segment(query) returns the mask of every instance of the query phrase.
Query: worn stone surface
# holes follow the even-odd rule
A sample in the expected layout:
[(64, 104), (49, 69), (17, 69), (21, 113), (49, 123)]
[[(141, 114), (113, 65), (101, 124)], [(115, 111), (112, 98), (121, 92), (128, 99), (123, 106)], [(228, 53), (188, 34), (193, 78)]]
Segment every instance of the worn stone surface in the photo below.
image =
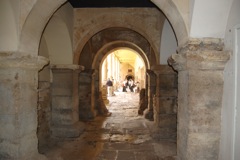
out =
[(48, 143), (51, 133), (50, 127), (51, 119), (51, 110), (50, 87), (50, 82), (43, 81), (39, 81), (38, 104), (38, 129), (37, 127), (38, 144), (39, 152), (41, 152), (43, 147)]
[(47, 62), (43, 57), (43, 59), (36, 57), (24, 57), (14, 58), (10, 56), (8, 57), (1, 57), (0, 59), (1, 63), (0, 68), (0, 93), (1, 106), (0, 117), (0, 124), (1, 128), (0, 133), (1, 140), (0, 141), (0, 159), (33, 159), (38, 157), (38, 151), (37, 146), (38, 142), (37, 135), (37, 108), (36, 104), (37, 100), (37, 76), (38, 70)]
[(228, 52), (222, 51), (223, 47), (223, 42), (219, 39), (208, 39), (196, 40), (194, 39), (180, 49), (179, 55), (174, 55), (168, 60), (178, 72), (178, 111), (178, 159), (199, 160), (215, 160), (219, 159), (219, 150), (221, 126), (221, 113), (223, 89), (223, 71), (225, 64), (229, 58)]
[(164, 139), (169, 139), (176, 140), (177, 117), (177, 75), (170, 66), (166, 65), (159, 65), (157, 66), (153, 66), (154, 71), (157, 76), (157, 81), (156, 94), (154, 98), (154, 120), (156, 124), (158, 127), (159, 131), (161, 131), (161, 135), (157, 137)]
[(138, 115), (137, 110), (138, 110), (139, 94), (122, 92), (115, 92), (116, 96), (109, 97), (109, 103), (107, 106), (108, 110), (112, 113), (109, 117), (102, 116), (98, 116), (93, 120), (85, 122), (86, 127), (84, 133), (78, 138), (74, 139), (58, 140), (54, 142), (52, 147), (46, 148), (45, 154), (49, 159), (54, 160), (60, 159), (63, 160), (105, 160), (103, 159), (111, 160), (115, 159), (120, 160), (168, 160), (176, 160), (176, 141), (161, 140), (157, 135), (160, 135), (159, 130), (156, 130), (154, 122), (146, 120), (143, 116)]
[(73, 96), (73, 91), (74, 83), (73, 85), (74, 77), (74, 70), (72, 70), (72, 66), (71, 64), (68, 68), (65, 64), (63, 69), (62, 66), (57, 65), (59, 66), (53, 66), (52, 69), (53, 75), (52, 90), (51, 94), (52, 98), (52, 122), (51, 120), (52, 127), (51, 125), (52, 136), (59, 137), (75, 137), (79, 136), (83, 129), (83, 126), (77, 122), (78, 118), (77, 120), (74, 115), (79, 110), (75, 110), (73, 102)]

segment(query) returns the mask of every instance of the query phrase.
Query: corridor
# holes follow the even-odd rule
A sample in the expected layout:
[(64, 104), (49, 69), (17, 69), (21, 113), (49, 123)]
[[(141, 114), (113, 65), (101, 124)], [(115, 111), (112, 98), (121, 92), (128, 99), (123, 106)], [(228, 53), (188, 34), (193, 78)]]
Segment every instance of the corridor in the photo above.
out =
[(85, 129), (83, 134), (78, 139), (66, 139), (62, 141), (57, 140), (52, 143), (52, 147), (46, 148), (45, 155), (52, 160), (164, 160), (175, 160), (174, 155), (176, 155), (176, 143), (171, 141), (164, 140), (160, 140), (154, 122), (146, 120), (144, 117), (137, 115), (139, 99), (139, 94), (133, 93), (115, 92), (115, 96), (109, 97), (108, 98), (110, 102), (107, 106), (109, 111), (112, 113), (111, 116), (107, 117), (98, 116), (92, 121), (85, 122)]

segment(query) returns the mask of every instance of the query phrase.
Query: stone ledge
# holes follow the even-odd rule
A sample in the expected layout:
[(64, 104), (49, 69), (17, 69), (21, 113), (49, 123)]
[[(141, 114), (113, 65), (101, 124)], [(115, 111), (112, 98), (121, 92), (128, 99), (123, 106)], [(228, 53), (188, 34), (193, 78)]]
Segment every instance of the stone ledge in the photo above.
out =
[(6, 54), (0, 53), (0, 68), (16, 68), (25, 69), (36, 70), (40, 70), (46, 65), (50, 62), (49, 61), (47, 58), (40, 56), (20, 56), (16, 57), (11, 54), (10, 55), (12, 56), (9, 56), (9, 54)]

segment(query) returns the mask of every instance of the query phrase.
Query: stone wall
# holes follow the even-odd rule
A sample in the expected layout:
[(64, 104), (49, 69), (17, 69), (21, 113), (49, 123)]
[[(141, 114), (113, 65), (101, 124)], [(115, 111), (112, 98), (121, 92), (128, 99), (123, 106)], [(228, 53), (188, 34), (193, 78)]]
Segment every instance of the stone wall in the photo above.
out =
[[(155, 53), (159, 53), (160, 43), (161, 31), (165, 18), (163, 14), (158, 9), (152, 8), (84, 8), (79, 9), (74, 9), (74, 32), (73, 43), (74, 53), (78, 55), (82, 51), (84, 46), (90, 38), (100, 31), (104, 31), (104, 29), (109, 28), (123, 28), (138, 32), (141, 35), (146, 38)], [(126, 37), (122, 34), (120, 40), (129, 39), (128, 41), (135, 42), (131, 40), (135, 37)], [(104, 40), (108, 41), (116, 37), (111, 34)], [(150, 57), (149, 60), (154, 60), (155, 57)], [(148, 52), (143, 49), (146, 53)]]

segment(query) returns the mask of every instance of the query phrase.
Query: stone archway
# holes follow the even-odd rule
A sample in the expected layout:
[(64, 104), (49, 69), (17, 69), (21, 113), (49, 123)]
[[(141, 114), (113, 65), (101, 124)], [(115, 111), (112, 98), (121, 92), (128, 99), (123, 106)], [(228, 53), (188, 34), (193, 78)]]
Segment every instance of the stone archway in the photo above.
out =
[[(1, 137), (2, 141), (0, 147), (0, 159), (24, 159), (28, 160), (35, 159), (44, 159), (46, 158), (38, 153), (37, 123), (37, 114), (38, 72), (42, 67), (48, 63), (48, 59), (38, 56), (38, 51), (41, 35), (49, 19), (52, 15), (66, 0), (55, 1), (39, 0), (32, 8), (28, 8), (30, 11), (25, 21), (22, 19), (23, 24), (18, 43), (18, 50), (1, 55), (0, 70), (0, 80), (5, 87), (1, 87), (1, 99), (6, 99), (1, 106), (1, 110), (4, 111), (7, 107), (6, 114), (3, 112), (4, 119), (1, 118), (0, 122), (1, 126)], [(44, 8), (45, 12), (41, 12)]]
[[(11, 116), (4, 114), (8, 117), (8, 121), (1, 121), (1, 124), (7, 124), (7, 125), (2, 125), (4, 133), (3, 139), (6, 140), (1, 149), (1, 155), (3, 158), (16, 159), (39, 159), (43, 158), (38, 154), (36, 133), (37, 123), (36, 119), (37, 115), (36, 111), (37, 107), (37, 76), (38, 72), (44, 65), (48, 63), (48, 60), (38, 56), (38, 51), (40, 39), (45, 26), (53, 14), (66, 0), (57, 0), (53, 1), (43, 0), (37, 0), (26, 19), (21, 32), (18, 51), (12, 54), (4, 54), (3, 58), (1, 58), (1, 82), (10, 81), (10, 83), (5, 84), (4, 94), (1, 94), (1, 99), (9, 99), (9, 95), (13, 95), (11, 102), (5, 101), (6, 105), (16, 111), (14, 107), (19, 106), (18, 110)], [(170, 6), (168, 11), (169, 15), (173, 13), (180, 16), (179, 23), (178, 25), (173, 25), (177, 31), (178, 40), (182, 42), (186, 40), (187, 34), (184, 22), (175, 6)], [(169, 18), (172, 23), (174, 24), (174, 18)], [(12, 135), (5, 135), (5, 133), (12, 133)], [(167, 1), (163, 1), (167, 4), (172, 2)], [(14, 134), (18, 132), (21, 136)], [(182, 28), (183, 32), (179, 33)], [(12, 86), (16, 86), (13, 90)], [(20, 117), (20, 119), (16, 119), (16, 117)], [(12, 125), (14, 121), (15, 126)], [(12, 126), (10, 129), (8, 125)], [(20, 79), (22, 81), (16, 81)], [(11, 73), (13, 74), (6, 74)]]
[[(103, 61), (107, 56), (110, 52), (116, 50), (120, 48), (129, 48), (137, 52), (142, 58), (145, 65), (146, 69), (150, 69), (150, 65), (151, 65), (148, 58), (145, 54), (141, 48), (130, 42), (124, 41), (113, 41), (115, 42), (111, 42), (102, 47), (97, 53), (92, 64), (92, 69), (98, 70), (99, 74), (100, 75), (101, 75), (102, 74), (100, 69), (102, 66)], [(99, 75), (99, 89), (101, 88), (100, 83), (102, 81), (100, 76)], [(156, 62), (152, 62), (152, 64), (156, 64)]]
[[(123, 48), (128, 48), (138, 53), (142, 59), (144, 63), (146, 68), (150, 69), (151, 64), (150, 64), (148, 56), (146, 55), (140, 47), (135, 44), (131, 42), (125, 41), (112, 41), (114, 42), (110, 42), (102, 47), (101, 48), (98, 52), (97, 52), (92, 64), (92, 68), (95, 72), (94, 73), (94, 77), (92, 80), (92, 85), (95, 85), (93, 86), (92, 87), (92, 92), (97, 93), (95, 92), (99, 92), (103, 89), (101, 85), (102, 83), (102, 70), (101, 70), (103, 63), (104, 60), (112, 51), (117, 50)], [(148, 80), (146, 77), (145, 86), (146, 90), (148, 90), (148, 84), (147, 80)], [(92, 102), (96, 102), (99, 97), (92, 97)], [(95, 103), (93, 103), (92, 108), (95, 108)], [(147, 100), (148, 95), (147, 92), (145, 95)], [(156, 60), (151, 63), (156, 64)], [(96, 94), (94, 95), (98, 95), (100, 94)], [(147, 105), (147, 101), (145, 104)], [(154, 56), (154, 54), (151, 55)], [(145, 77), (147, 76), (146, 74)]]

